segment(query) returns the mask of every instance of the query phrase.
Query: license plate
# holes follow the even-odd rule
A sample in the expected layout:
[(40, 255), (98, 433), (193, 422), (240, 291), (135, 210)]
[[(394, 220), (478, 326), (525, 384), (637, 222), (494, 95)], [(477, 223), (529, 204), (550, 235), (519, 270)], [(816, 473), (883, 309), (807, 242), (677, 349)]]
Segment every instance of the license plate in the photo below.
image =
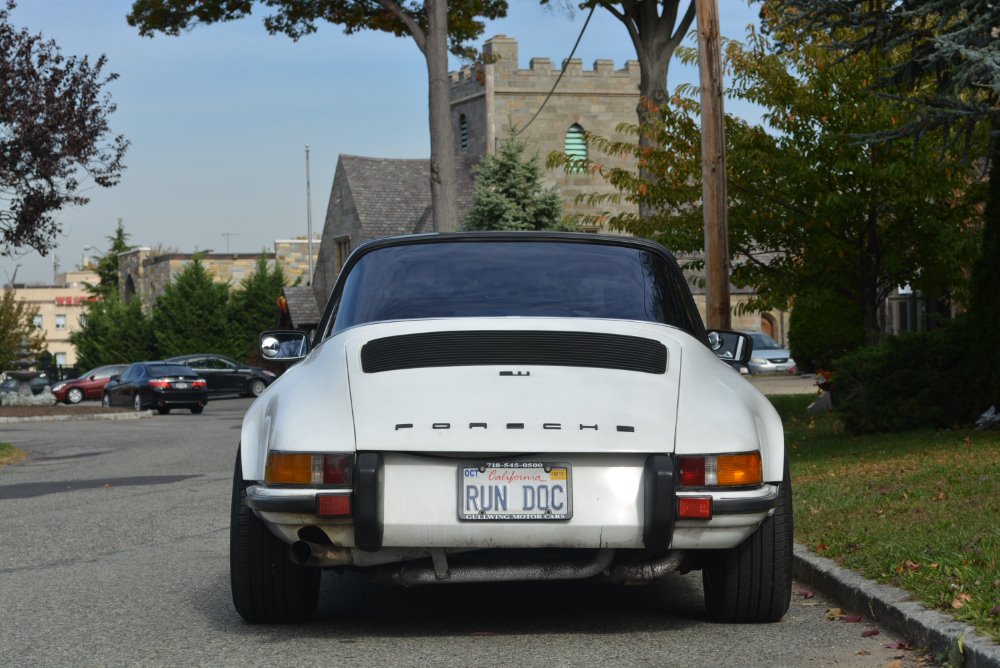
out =
[(570, 465), (565, 463), (543, 462), (481, 462), (477, 463), (462, 463), (458, 469), (458, 515), (460, 520), (503, 521), (534, 520), (569, 520), (572, 516), (572, 477)]
[(184, 382), (175, 382), (172, 386), (176, 389), (189, 389), (190, 385), (190, 383)]

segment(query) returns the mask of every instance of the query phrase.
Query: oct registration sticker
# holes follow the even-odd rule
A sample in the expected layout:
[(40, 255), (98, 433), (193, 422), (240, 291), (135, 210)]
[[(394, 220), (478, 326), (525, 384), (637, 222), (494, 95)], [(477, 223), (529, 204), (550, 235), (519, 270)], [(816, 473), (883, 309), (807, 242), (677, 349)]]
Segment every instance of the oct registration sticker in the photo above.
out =
[(538, 520), (569, 520), (572, 516), (572, 477), (570, 464), (564, 463), (541, 462), (480, 462), (460, 464), (458, 472), (458, 515), (461, 520), (499, 521)]

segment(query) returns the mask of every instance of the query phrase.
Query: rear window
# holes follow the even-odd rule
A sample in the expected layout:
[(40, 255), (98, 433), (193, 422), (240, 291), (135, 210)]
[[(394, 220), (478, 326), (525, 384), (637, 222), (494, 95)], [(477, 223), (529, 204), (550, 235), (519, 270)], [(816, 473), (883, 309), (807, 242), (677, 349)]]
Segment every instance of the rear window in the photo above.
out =
[(687, 288), (678, 272), (660, 254), (639, 248), (598, 243), (501, 241), (458, 241), (394, 246), (372, 250), (357, 261), (346, 279), (334, 320), (334, 331), (365, 323), (389, 320), (448, 317), (482, 317), (497, 316), (610, 318), (656, 322), (676, 326), (693, 333), (699, 330), (700, 317), (693, 310)]
[(197, 375), (190, 367), (182, 365), (172, 364), (164, 364), (162, 365), (150, 365), (148, 368), (149, 375), (154, 377), (173, 376), (192, 376)]

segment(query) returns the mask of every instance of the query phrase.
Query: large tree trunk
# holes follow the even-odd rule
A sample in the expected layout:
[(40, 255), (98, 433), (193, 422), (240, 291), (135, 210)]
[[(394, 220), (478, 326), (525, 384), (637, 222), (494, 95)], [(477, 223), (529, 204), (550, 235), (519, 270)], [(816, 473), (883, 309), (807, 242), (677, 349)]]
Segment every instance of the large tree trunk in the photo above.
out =
[[(640, 128), (655, 120), (655, 109), (668, 101), (667, 80), (670, 61), (674, 51), (690, 27), (694, 17), (694, 0), (688, 0), (689, 4), (685, 14), (677, 21), (679, 7), (684, 0), (648, 0), (644, 2), (624, 1), (617, 3), (606, 0), (599, 3), (627, 28), (640, 64), (640, 102), (636, 109)], [(653, 148), (655, 142), (641, 133), (639, 143), (641, 147)], [(648, 181), (653, 177), (640, 160), (639, 175)], [(640, 204), (640, 216), (645, 217), (651, 214), (651, 210), (646, 204)]]
[(1000, 406), (1000, 317), (1000, 272), (997, 268), (1000, 263), (1000, 115), (993, 115), (989, 154), (990, 165), (989, 178), (980, 255), (973, 267), (969, 312), (972, 329), (974, 362), (970, 365), (985, 376), (984, 393), (982, 408), (992, 405)]
[(425, 0), (424, 6), (427, 18), (426, 47), (425, 53), (429, 80), (429, 119), (431, 154), (430, 161), (432, 206), (435, 231), (450, 232), (458, 229), (456, 170), (456, 161), (450, 117), (450, 95), (448, 71), (447, 25), (448, 5), (447, 0)]

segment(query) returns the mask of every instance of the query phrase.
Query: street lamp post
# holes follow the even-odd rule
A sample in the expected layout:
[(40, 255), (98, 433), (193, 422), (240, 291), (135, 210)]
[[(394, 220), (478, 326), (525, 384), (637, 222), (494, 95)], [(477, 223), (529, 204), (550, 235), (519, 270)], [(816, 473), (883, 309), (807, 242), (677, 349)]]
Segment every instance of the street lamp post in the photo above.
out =
[(314, 268), (313, 263), (313, 239), (311, 209), (310, 163), (309, 157), (310, 153), (309, 145), (305, 145), (306, 167), (307, 215), (307, 244), (308, 266), (308, 273), (307, 286), (312, 284)]

